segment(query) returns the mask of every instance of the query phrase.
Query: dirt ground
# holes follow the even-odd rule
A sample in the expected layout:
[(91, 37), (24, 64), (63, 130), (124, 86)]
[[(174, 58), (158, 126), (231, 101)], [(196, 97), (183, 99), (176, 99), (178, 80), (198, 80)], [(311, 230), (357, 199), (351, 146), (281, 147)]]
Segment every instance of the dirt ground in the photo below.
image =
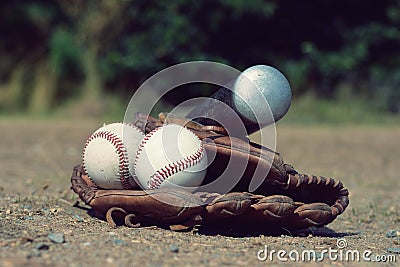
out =
[[(390, 126), (323, 126), (277, 126), (278, 149), (286, 161), (294, 165), (299, 172), (335, 177), (341, 180), (350, 192), (350, 205), (343, 215), (325, 228), (272, 236), (250, 234), (237, 237), (234, 233), (222, 235), (201, 233), (197, 231), (175, 232), (155, 227), (133, 229), (125, 227), (112, 228), (106, 223), (89, 215), (88, 208), (81, 201), (76, 205), (78, 198), (70, 189), (70, 178), (73, 166), (79, 163), (83, 144), (88, 135), (102, 124), (98, 121), (59, 121), (54, 119), (46, 121), (14, 120), (0, 119), (1, 140), (0, 148), (0, 266), (85, 266), (96, 265), (119, 266), (221, 266), (225, 265), (242, 266), (280, 266), (285, 263), (274, 253), (272, 259), (259, 260), (257, 254), (261, 257), (273, 250), (286, 250), (287, 265), (322, 266), (340, 265), (398, 266), (400, 258), (400, 176), (398, 171), (400, 164), (400, 127)], [(350, 250), (357, 250), (360, 254), (360, 261), (346, 261), (346, 257), (330, 258), (325, 255), (323, 262), (307, 261), (296, 262), (287, 257), (290, 251), (300, 252), (314, 250), (320, 257), (322, 250), (331, 248), (345, 253)], [(366, 250), (371, 263), (361, 258)], [(346, 246), (339, 249), (338, 240)]]

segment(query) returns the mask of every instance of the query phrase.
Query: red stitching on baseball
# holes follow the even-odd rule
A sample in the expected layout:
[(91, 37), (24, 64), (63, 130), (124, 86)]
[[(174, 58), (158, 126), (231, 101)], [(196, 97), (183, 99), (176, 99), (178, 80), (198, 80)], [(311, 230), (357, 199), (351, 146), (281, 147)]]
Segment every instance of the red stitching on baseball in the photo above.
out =
[(159, 127), (146, 134), (144, 137), (139, 145), (139, 146), (136, 153), (134, 164), (134, 169), (136, 169), (136, 167), (139, 155), (140, 155), (145, 145), (151, 136), (155, 135), (153, 134), (155, 133), (163, 127)]
[(200, 146), (195, 153), (177, 161), (169, 164), (158, 170), (151, 176), (149, 182), (148, 180), (148, 185), (149, 189), (155, 189), (159, 188), (164, 181), (171, 176), (175, 174), (179, 171), (182, 171), (198, 164), (204, 156), (204, 148), (202, 143), (198, 137), (194, 133), (189, 130), (196, 138), (200, 142)]
[[(127, 151), (121, 139), (117, 135), (106, 130), (95, 133), (89, 137), (85, 144), (82, 157), (84, 157), (84, 155), (88, 146), (91, 141), (98, 138), (102, 138), (108, 141), (113, 145), (116, 150), (119, 160), (119, 169), (117, 173), (119, 177), (121, 184), (124, 189), (132, 189), (132, 186), (129, 181), (130, 176), (128, 159), (127, 155)], [(88, 174), (86, 167), (84, 160), (83, 161), (83, 168), (86, 174)], [(89, 175), (88, 175), (89, 179), (93, 181)]]
[[(150, 178), (147, 184), (149, 189), (156, 189), (168, 178), (179, 171), (182, 171), (199, 163), (204, 156), (203, 151), (204, 153), (204, 148), (202, 143), (198, 137), (193, 132), (189, 130), (192, 135), (199, 141), (200, 145), (199, 149), (195, 153), (177, 161), (173, 163), (170, 163), (162, 168), (156, 171)], [(146, 135), (142, 140), (140, 144), (136, 154), (134, 166), (136, 167), (139, 156), (144, 148), (147, 142), (158, 130), (162, 129), (162, 127), (158, 127)]]
[(143, 135), (144, 135), (144, 132), (141, 130), (143, 129), (141, 129), (134, 124), (133, 123), (123, 122), (124, 123), (120, 123), (128, 126), (129, 126), (136, 129), (137, 130)]

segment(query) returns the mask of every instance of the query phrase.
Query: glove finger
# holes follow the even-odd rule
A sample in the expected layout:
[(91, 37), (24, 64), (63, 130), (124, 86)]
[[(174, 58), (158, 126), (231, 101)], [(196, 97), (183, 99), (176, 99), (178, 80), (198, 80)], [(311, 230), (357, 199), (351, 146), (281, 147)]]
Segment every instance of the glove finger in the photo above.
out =
[(294, 210), (298, 207), (294, 201), (289, 197), (281, 195), (275, 195), (271, 196), (265, 197), (261, 199), (256, 203), (251, 206), (255, 211), (269, 219), (283, 219), (293, 214)]
[(297, 208), (294, 212), (294, 214), (298, 215), (299, 220), (300, 220), (306, 223), (309, 227), (312, 226), (320, 226), (325, 225), (328, 221), (332, 220), (333, 214), (332, 215), (332, 210), (330, 206), (324, 203), (314, 203), (310, 204), (305, 204)]
[(229, 193), (217, 198), (206, 207), (207, 213), (215, 219), (228, 217), (232, 216), (236, 216), (246, 211), (254, 201), (254, 195), (248, 193), (242, 192), (244, 193), (232, 192), (234, 193)]

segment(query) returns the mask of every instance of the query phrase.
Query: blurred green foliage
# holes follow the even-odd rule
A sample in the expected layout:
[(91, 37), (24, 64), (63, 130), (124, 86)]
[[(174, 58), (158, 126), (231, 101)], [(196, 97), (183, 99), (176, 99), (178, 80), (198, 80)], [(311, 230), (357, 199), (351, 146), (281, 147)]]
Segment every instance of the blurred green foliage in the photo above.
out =
[[(0, 111), (15, 111), (48, 112), (67, 103), (81, 105), (91, 97), (91, 101), (103, 102), (104, 94), (118, 95), (121, 99), (128, 99), (144, 80), (163, 68), (185, 61), (196, 60), (210, 60), (228, 64), (242, 70), (254, 64), (265, 64), (277, 67), (288, 77), (296, 98), (304, 96), (304, 102), (310, 105), (320, 99), (320, 104), (327, 105), (333, 101), (345, 101), (349, 96), (352, 100), (364, 102), (372, 112), (400, 113), (400, 0), (365, 1), (316, 1), (262, 0), (244, 1), (240, 0), (196, 1), (173, 0), (169, 1), (145, 0), (3, 0), (0, 9)], [(186, 96), (178, 95), (172, 99), (178, 102), (192, 95), (189, 91)], [(90, 112), (102, 112), (107, 106), (100, 104)], [(356, 109), (355, 105), (335, 111), (340, 113), (352, 108)], [(203, 95), (208, 96), (210, 91), (205, 88)], [(314, 112), (324, 114), (318, 107)], [(39, 102), (44, 95), (49, 96)]]

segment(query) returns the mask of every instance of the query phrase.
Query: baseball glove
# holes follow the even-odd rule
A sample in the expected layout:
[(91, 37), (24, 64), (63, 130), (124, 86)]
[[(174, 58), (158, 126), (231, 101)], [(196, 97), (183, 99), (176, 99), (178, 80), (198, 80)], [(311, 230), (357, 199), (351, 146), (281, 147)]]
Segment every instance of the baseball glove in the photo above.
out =
[[(159, 119), (148, 116), (137, 114), (134, 124), (148, 133), (152, 130), (165, 124), (173, 123), (182, 125), (193, 131), (202, 141), (206, 152), (214, 155), (214, 159), (207, 169), (207, 173), (203, 184), (207, 184), (216, 180), (224, 171), (230, 160), (236, 160), (245, 163), (245, 169), (239, 180), (228, 193), (220, 192), (190, 192), (174, 189), (134, 190), (113, 190), (99, 189), (90, 181), (80, 165), (74, 168), (71, 180), (73, 191), (78, 194), (81, 199), (94, 210), (97, 217), (104, 219), (112, 226), (123, 225), (134, 227), (154, 225), (165, 227), (175, 230), (187, 230), (198, 224), (205, 227), (219, 224), (243, 227), (250, 229), (258, 227), (266, 229), (277, 228), (291, 230), (304, 229), (313, 226), (320, 227), (330, 223), (345, 210), (349, 203), (348, 190), (344, 188), (342, 183), (331, 178), (300, 174), (290, 165), (285, 163), (278, 153), (247, 140), (228, 136), (224, 128), (217, 126), (204, 126), (182, 118), (166, 117), (161, 114)], [(250, 182), (256, 169), (265, 176), (260, 186), (252, 193), (248, 193)]]

